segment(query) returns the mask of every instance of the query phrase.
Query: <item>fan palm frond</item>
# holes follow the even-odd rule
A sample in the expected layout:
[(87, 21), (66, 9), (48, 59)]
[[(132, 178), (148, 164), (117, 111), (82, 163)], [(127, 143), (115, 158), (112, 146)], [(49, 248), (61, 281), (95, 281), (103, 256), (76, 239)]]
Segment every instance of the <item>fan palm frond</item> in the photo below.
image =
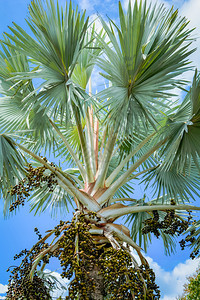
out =
[(81, 107), (88, 98), (87, 94), (79, 87), (72, 82), (71, 78), (79, 56), (84, 47), (84, 42), (88, 25), (88, 17), (85, 21), (85, 12), (79, 14), (78, 8), (73, 9), (71, 1), (66, 7), (64, 11), (54, 4), (54, 1), (50, 0), (43, 4), (41, 0), (34, 0), (29, 7), (29, 18), (27, 22), (35, 37), (32, 37), (18, 25), (14, 23), (10, 29), (13, 34), (5, 33), (15, 44), (11, 44), (9, 41), (5, 41), (6, 44), (16, 49), (20, 48), (21, 52), (30, 57), (32, 62), (37, 67), (29, 72), (22, 72), (15, 76), (16, 81), (26, 77), (28, 81), (34, 78), (39, 78), (39, 87), (32, 92), (23, 99), (24, 106), (28, 107), (33, 104), (38, 109), (38, 102), (42, 105), (45, 110), (56, 118), (59, 112), (66, 120), (69, 116), (69, 104), (72, 103), (77, 106), (82, 110)]
[(148, 173), (144, 175), (143, 182), (147, 188), (153, 187), (154, 195), (158, 197), (163, 196), (163, 201), (168, 200), (171, 198), (177, 199), (181, 198), (183, 202), (188, 201), (192, 199), (195, 200), (196, 196), (200, 196), (199, 195), (198, 191), (200, 187), (199, 184), (200, 175), (194, 164), (185, 168), (184, 173), (177, 172), (176, 166), (171, 166), (171, 168), (167, 170), (164, 169), (162, 165), (158, 165), (158, 167), (149, 171)]
[(124, 13), (119, 2), (119, 8), (120, 26), (117, 26), (112, 20), (109, 27), (102, 18), (102, 24), (112, 43), (109, 45), (102, 41), (106, 56), (98, 59), (100, 68), (105, 72), (102, 75), (110, 81), (112, 86), (102, 91), (99, 95), (104, 99), (105, 105), (109, 107), (109, 115), (111, 120), (119, 119), (119, 110), (121, 119), (130, 133), (133, 128), (138, 129), (140, 124), (146, 127), (148, 123), (152, 124), (155, 128), (157, 122), (153, 114), (159, 112), (165, 104), (158, 98), (165, 99), (170, 97), (170, 92), (174, 87), (174, 83), (182, 83), (180, 79), (174, 79), (187, 69), (188, 60), (187, 57), (194, 50), (189, 50), (190, 43), (189, 36), (191, 30), (187, 29), (187, 22), (185, 18), (178, 17), (178, 10), (167, 10), (162, 6), (155, 6), (147, 8), (146, 2), (141, 1), (138, 5), (137, 0), (132, 8), (130, 0), (127, 13)]
[(172, 165), (176, 168), (178, 172), (184, 173), (186, 169), (194, 163), (195, 163), (197, 168), (199, 168), (200, 144), (199, 136), (200, 116), (200, 76), (196, 71), (194, 75), (193, 82), (191, 87), (187, 93), (184, 100), (179, 106), (176, 112), (168, 117), (168, 120), (166, 126), (164, 126), (162, 136), (169, 137), (168, 141), (161, 151), (163, 158), (165, 162), (163, 165), (164, 170), (170, 169)]

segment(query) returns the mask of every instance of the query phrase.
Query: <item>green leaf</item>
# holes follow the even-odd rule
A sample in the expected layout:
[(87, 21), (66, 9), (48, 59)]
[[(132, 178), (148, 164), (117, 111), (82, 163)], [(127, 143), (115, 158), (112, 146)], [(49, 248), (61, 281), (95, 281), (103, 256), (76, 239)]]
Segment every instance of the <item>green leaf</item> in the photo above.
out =
[(199, 136), (200, 132), (200, 77), (196, 71), (194, 76), (192, 85), (190, 89), (187, 93), (184, 100), (175, 113), (171, 114), (168, 118), (168, 120), (165, 127), (164, 127), (161, 136), (168, 137), (168, 141), (162, 150), (161, 155), (164, 160), (163, 166), (166, 170), (171, 168), (172, 164), (175, 169), (183, 174), (184, 174), (185, 170), (189, 167), (194, 163), (199, 170), (200, 144)]
[(97, 33), (102, 39), (105, 39), (105, 32), (103, 32), (103, 28), (98, 34), (95, 30), (95, 21), (88, 29), (85, 37), (84, 44), (84, 48), (79, 55), (77, 63), (73, 71), (72, 75), (72, 79), (75, 83), (79, 85), (85, 90), (90, 77), (92, 73), (93, 69), (98, 57), (100, 56), (102, 49), (101, 45), (99, 41), (96, 37)]
[[(41, 146), (45, 144), (45, 150), (53, 148), (55, 141), (54, 134), (47, 115), (38, 102), (33, 108), (33, 104), (35, 101), (33, 98), (35, 93), (33, 84), (31, 78), (25, 78), (24, 74), (29, 72), (29, 62), (26, 56), (19, 50), (13, 49), (11, 46), (7, 47), (3, 44), (4, 53), (0, 51), (0, 61), (2, 62), (0, 70), (0, 78), (1, 82), (0, 89), (0, 93), (4, 96), (0, 98), (0, 126), (2, 131), (18, 133), (21, 137), (32, 141), (31, 148), (34, 144), (35, 149), (41, 149)], [(23, 99), (29, 95), (32, 94), (31, 100), (28, 106), (24, 106)], [(24, 75), (20, 79), (16, 79), (16, 77), (19, 72)], [(6, 43), (10, 41), (5, 38)], [(37, 68), (32, 71), (37, 72)], [(38, 146), (39, 142), (40, 146)]]
[(59, 186), (56, 186), (53, 191), (54, 192), (49, 192), (49, 188), (45, 185), (41, 188), (39, 188), (35, 190), (29, 200), (31, 202), (30, 207), (31, 205), (31, 211), (34, 211), (36, 216), (37, 213), (41, 214), (43, 212), (48, 209), (50, 210), (52, 216), (56, 217), (59, 211), (60, 211), (61, 214), (69, 213), (69, 209), (74, 207), (73, 206), (73, 200), (71, 196), (63, 189)]
[(25, 158), (23, 156), (20, 152), (20, 151), (16, 149), (14, 142), (12, 139), (4, 134), (0, 134), (0, 193), (3, 195), (5, 202), (4, 212), (6, 213), (8, 206), (11, 201), (11, 199), (9, 193), (10, 188), (16, 184), (22, 178), (25, 173), (25, 171), (24, 167), (26, 164)]
[(23, 79), (31, 80), (34, 78), (39, 78), (41, 83), (39, 87), (24, 97), (23, 102), (26, 108), (31, 106), (35, 108), (40, 104), (49, 114), (57, 118), (59, 112), (62, 117), (68, 118), (67, 110), (69, 110), (69, 104), (76, 102), (80, 109), (83, 101), (88, 100), (88, 97), (80, 87), (76, 87), (71, 81), (71, 77), (74, 69), (78, 61), (79, 56), (84, 47), (84, 43), (88, 25), (88, 17), (85, 21), (85, 12), (80, 13), (72, 8), (72, 4), (66, 5), (65, 10), (57, 8), (52, 0), (47, 0), (45, 4), (40, 0), (34, 0), (29, 7), (29, 18), (27, 22), (35, 37), (30, 36), (26, 31), (16, 24), (10, 29), (13, 34), (6, 33), (7, 37), (13, 42), (11, 43), (8, 39), (3, 42), (14, 49), (19, 50), (26, 55), (31, 58), (32, 62), (37, 68), (27, 72), (21, 72), (14, 78), (18, 80)]
[(153, 195), (159, 197), (163, 196), (163, 201), (171, 199), (172, 198), (177, 199), (181, 198), (182, 202), (189, 201), (191, 199), (195, 200), (196, 196), (200, 195), (199, 194), (200, 182), (200, 176), (198, 171), (194, 163), (190, 166), (186, 167), (183, 173), (177, 171), (176, 166), (172, 166), (166, 170), (161, 163), (161, 165), (145, 174), (142, 182), (145, 184), (146, 188), (153, 187), (152, 189), (154, 194)]
[(98, 65), (104, 72), (102, 75), (109, 80), (112, 86), (102, 91), (99, 95), (104, 103), (104, 105), (109, 107), (109, 117), (108, 121), (121, 120), (121, 124), (131, 133), (133, 128), (137, 130), (140, 126), (145, 127), (149, 123), (155, 127), (158, 124), (154, 114), (159, 112), (163, 106), (163, 100), (168, 98), (173, 94), (169, 91), (174, 88), (174, 84), (179, 84), (184, 82), (175, 78), (188, 69), (188, 55), (194, 50), (189, 50), (190, 41), (189, 36), (191, 30), (187, 29), (187, 22), (185, 18), (180, 18), (177, 11), (163, 9), (163, 5), (146, 8), (146, 2), (140, 1), (138, 6), (136, 1), (132, 7), (130, 2), (127, 13), (123, 12), (120, 2), (119, 5), (120, 27), (110, 20), (110, 26), (101, 18), (101, 22), (110, 40), (109, 45), (102, 41), (102, 45), (104, 49), (105, 56), (98, 59)]

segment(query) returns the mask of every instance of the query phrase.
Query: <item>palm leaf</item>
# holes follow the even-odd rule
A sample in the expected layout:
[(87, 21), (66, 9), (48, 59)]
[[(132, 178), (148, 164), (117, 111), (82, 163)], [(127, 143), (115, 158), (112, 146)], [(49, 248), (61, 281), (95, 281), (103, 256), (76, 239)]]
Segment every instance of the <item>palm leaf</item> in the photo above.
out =
[(168, 137), (168, 141), (162, 150), (161, 154), (165, 163), (163, 164), (163, 168), (168, 169), (173, 165), (177, 170), (177, 172), (184, 174), (185, 170), (194, 163), (196, 164), (197, 168), (199, 168), (200, 144), (199, 136), (200, 118), (200, 77), (196, 71), (194, 76), (192, 85), (190, 89), (187, 93), (184, 100), (175, 113), (171, 114), (168, 118), (167, 123), (163, 130), (162, 136)]
[(59, 186), (56, 186), (53, 191), (54, 192), (50, 192), (48, 187), (45, 184), (44, 186), (39, 188), (34, 191), (29, 200), (30, 201), (31, 201), (30, 207), (31, 205), (31, 211), (35, 211), (35, 214), (39, 213), (39, 214), (43, 212), (48, 209), (50, 210), (52, 216), (56, 217), (58, 213), (59, 210), (62, 215), (65, 211), (65, 213), (69, 213), (69, 210), (71, 206), (73, 209), (73, 200), (71, 196), (63, 189)]
[[(21, 179), (25, 172), (24, 167), (26, 165), (26, 161), (22, 154), (21, 154), (19, 150), (16, 149), (14, 142), (11, 137), (4, 135), (6, 134), (1, 134), (0, 137), (0, 186), (0, 190), (4, 197), (4, 199), (7, 197), (10, 189), (13, 186)], [(8, 197), (8, 202), (10, 201), (10, 197)]]
[(24, 107), (33, 107), (38, 109), (38, 101), (50, 116), (53, 115), (55, 119), (60, 114), (67, 120), (69, 116), (68, 112), (69, 108), (69, 104), (73, 103), (82, 111), (83, 102), (87, 103), (88, 97), (86, 93), (72, 82), (71, 77), (79, 56), (84, 47), (84, 42), (88, 24), (88, 17), (85, 21), (85, 12), (82, 14), (72, 8), (71, 1), (64, 11), (54, 4), (54, 0), (47, 0), (44, 5), (41, 0), (34, 0), (29, 7), (29, 19), (27, 22), (35, 37), (35, 39), (32, 37), (18, 25), (14, 23), (14, 27), (10, 28), (11, 32), (15, 35), (5, 33), (14, 44), (8, 41), (4, 41), (4, 43), (15, 49), (20, 49), (20, 51), (30, 57), (32, 62), (37, 68), (27, 72), (21, 72), (15, 76), (16, 81), (25, 78), (29, 80), (36, 78), (40, 79), (41, 84), (38, 88), (31, 92), (23, 99)]
[[(23, 102), (24, 98), (31, 93), (34, 93), (34, 87), (31, 79), (22, 79), (16, 80), (15, 75), (19, 72), (23, 73), (29, 71), (29, 62), (26, 56), (19, 50), (13, 49), (11, 46), (7, 47), (2, 43), (4, 52), (0, 52), (0, 62), (1, 60), (0, 75), (1, 81), (0, 92), (4, 96), (0, 98), (0, 125), (2, 131), (11, 132), (18, 132), (21, 137), (32, 140), (30, 147), (38, 150), (43, 148), (42, 145), (46, 145), (44, 150), (50, 149), (55, 143), (55, 137), (49, 120), (43, 109), (37, 103), (37, 107), (33, 108), (33, 104), (29, 107), (24, 107)], [(10, 42), (9, 39), (5, 38), (6, 43)]]
[[(170, 90), (174, 88), (174, 83), (181, 84), (180, 80), (174, 79), (183, 72), (188, 69), (188, 62), (187, 57), (192, 51), (188, 49), (190, 42), (188, 38), (191, 31), (187, 29), (187, 22), (185, 18), (178, 17), (178, 13), (172, 9), (168, 11), (163, 8), (163, 6), (146, 7), (146, 2), (140, 1), (139, 6), (136, 1), (132, 9), (130, 1), (127, 14), (124, 13), (119, 2), (120, 27), (111, 22), (109, 27), (106, 22), (102, 20), (102, 24), (112, 43), (109, 45), (102, 41), (106, 57), (98, 58), (98, 66), (105, 72), (102, 75), (110, 81), (112, 86), (102, 91), (99, 95), (103, 100), (105, 105), (109, 106), (109, 120), (119, 120), (119, 116), (118, 111), (123, 124), (131, 132), (134, 127), (136, 130), (140, 123), (145, 127), (147, 122), (155, 126), (156, 124), (154, 113), (159, 111), (163, 106), (163, 102), (157, 100), (158, 98), (165, 99), (170, 97)], [(118, 33), (116, 35), (113, 25)]]
[[(75, 83), (79, 85), (84, 89), (86, 89), (87, 84), (91, 75), (95, 64), (98, 57), (100, 56), (102, 49), (101, 45), (98, 39), (96, 39), (96, 35), (97, 35), (95, 28), (95, 23), (89, 27), (85, 37), (84, 44), (84, 48), (81, 52), (78, 58), (77, 63), (73, 71), (72, 75), (72, 79)], [(102, 38), (100, 39), (105, 39), (105, 34), (102, 29), (98, 35)]]
[(166, 170), (161, 163), (161, 165), (145, 174), (143, 178), (143, 184), (148, 188), (153, 187), (153, 195), (158, 197), (163, 196), (163, 201), (168, 200), (171, 198), (178, 199), (180, 198), (183, 202), (188, 201), (191, 199), (195, 200), (196, 196), (200, 196), (199, 195), (198, 191), (200, 187), (199, 183), (200, 178), (199, 173), (194, 163), (193, 162), (192, 166), (187, 166), (184, 171), (184, 173), (177, 172), (176, 166), (171, 166), (171, 168)]

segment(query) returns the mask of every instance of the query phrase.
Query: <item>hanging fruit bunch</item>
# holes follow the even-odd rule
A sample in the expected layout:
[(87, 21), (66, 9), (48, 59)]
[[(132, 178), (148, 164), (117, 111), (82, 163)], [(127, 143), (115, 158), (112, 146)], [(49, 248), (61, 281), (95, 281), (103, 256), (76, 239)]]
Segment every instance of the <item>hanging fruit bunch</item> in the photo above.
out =
[[(15, 209), (20, 205), (24, 206), (24, 202), (26, 198), (30, 196), (31, 190), (32, 192), (35, 188), (39, 188), (45, 185), (48, 188), (49, 192), (53, 192), (54, 189), (57, 183), (55, 179), (55, 175), (52, 171), (50, 174), (44, 174), (47, 169), (44, 165), (39, 167), (35, 168), (30, 164), (29, 163), (26, 169), (26, 177), (17, 184), (17, 185), (13, 186), (9, 192), (11, 196), (16, 196), (16, 201), (12, 202), (9, 209), (11, 213), (14, 209)], [(47, 159), (44, 156), (43, 160), (47, 163)], [(51, 166), (55, 168), (55, 164), (51, 163)]]
[(158, 211), (153, 211), (153, 217), (148, 219), (144, 221), (144, 226), (141, 233), (146, 234), (152, 232), (158, 238), (160, 235), (160, 230), (161, 230), (166, 234), (175, 235), (175, 234), (179, 235), (186, 231), (190, 225), (190, 221), (191, 217), (189, 213), (188, 219), (187, 221), (179, 218), (181, 217), (175, 215), (175, 211), (173, 210), (166, 210), (164, 220), (159, 221), (159, 215)]
[[(160, 235), (161, 230), (166, 234), (175, 235), (179, 235), (186, 231), (191, 224), (191, 221), (192, 217), (190, 212), (188, 212), (188, 220), (184, 220), (179, 216), (175, 214), (175, 210), (171, 209), (163, 211), (165, 212), (165, 214), (164, 219), (160, 217), (159, 212), (156, 210), (152, 211), (152, 217), (144, 221), (144, 227), (142, 228), (142, 232), (143, 234), (152, 233), (158, 238)], [(171, 205), (175, 205), (177, 203), (172, 199), (170, 202)]]
[(41, 240), (41, 235), (36, 227), (35, 231), (40, 241), (34, 245), (30, 251), (26, 250), (22, 250), (19, 254), (14, 256), (14, 261), (23, 257), (23, 258), (19, 267), (15, 266), (8, 269), (11, 273), (9, 281), (7, 294), (6, 299), (12, 300), (21, 299), (38, 300), (42, 300), (51, 299), (50, 291), (53, 287), (53, 283), (47, 279), (44, 280), (37, 275), (35, 271), (32, 280), (30, 277), (30, 273), (32, 266), (33, 261), (38, 254), (48, 248), (48, 244)]
[(131, 255), (127, 251), (122, 249), (118, 251), (109, 246), (100, 256), (99, 260), (101, 268), (101, 273), (104, 278), (104, 282), (107, 295), (110, 295), (110, 300), (121, 299), (146, 299), (160, 299), (160, 292), (158, 287), (155, 283), (155, 275), (152, 269), (149, 268), (148, 264), (143, 264), (138, 267), (136, 266), (134, 267)]
[[(97, 293), (99, 289), (104, 292), (104, 296), (111, 300), (118, 299), (160, 299), (160, 292), (155, 282), (155, 275), (144, 258), (143, 263), (139, 266), (134, 257), (130, 249), (119, 243), (120, 247), (118, 249), (114, 249), (110, 242), (97, 244), (91, 232), (92, 226), (92, 221), (96, 222), (98, 218), (96, 213), (90, 212), (87, 215), (77, 211), (74, 215), (71, 223), (60, 221), (60, 224), (48, 232), (46, 236), (40, 239), (38, 243), (29, 251), (23, 252), (24, 257), (20, 266), (13, 269), (8, 290), (7, 299), (13, 299), (12, 295), (22, 295), (28, 299), (48, 299), (49, 295), (45, 288), (44, 282), (40, 281), (37, 275), (37, 267), (41, 266), (42, 271), (51, 257), (57, 257), (62, 268), (61, 276), (70, 280), (69, 288), (69, 292), (65, 299), (75, 300), (78, 296), (80, 300), (87, 300), (94, 299), (93, 295)], [(46, 239), (52, 237), (51, 243), (47, 244)], [(29, 291), (29, 284), (31, 288)]]
[(179, 242), (181, 247), (181, 250), (184, 250), (186, 246), (187, 247), (193, 248), (193, 250), (190, 254), (190, 256), (193, 260), (194, 259), (199, 256), (200, 248), (199, 230), (199, 220), (198, 222), (194, 220), (192, 223), (192, 225), (186, 230), (185, 235), (186, 235), (184, 239), (183, 239)]
[[(142, 234), (153, 233), (158, 239), (162, 232), (163, 232), (172, 236), (179, 236), (182, 234), (186, 234), (186, 237), (179, 242), (180, 246), (181, 246), (181, 250), (184, 250), (186, 246), (194, 249), (189, 256), (193, 259), (199, 255), (199, 250), (200, 242), (198, 238), (197, 239), (198, 234), (197, 230), (199, 226), (195, 226), (196, 222), (193, 218), (190, 211), (188, 211), (188, 215), (187, 220), (182, 218), (176, 214), (174, 210), (168, 210), (164, 211), (165, 215), (164, 218), (160, 216), (159, 212), (155, 210), (156, 211), (152, 211), (152, 217), (145, 220), (144, 225), (142, 229)], [(175, 205), (175, 203), (172, 199), (171, 205)]]

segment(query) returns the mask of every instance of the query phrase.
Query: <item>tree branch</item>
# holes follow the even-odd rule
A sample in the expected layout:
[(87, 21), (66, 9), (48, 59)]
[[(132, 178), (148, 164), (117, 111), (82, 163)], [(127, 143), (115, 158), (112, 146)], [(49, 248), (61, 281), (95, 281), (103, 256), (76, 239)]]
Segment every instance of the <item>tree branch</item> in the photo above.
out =
[(154, 133), (150, 135), (141, 142), (127, 157), (123, 160), (121, 162), (118, 166), (110, 175), (106, 180), (105, 183), (106, 187), (109, 187), (110, 185), (116, 177), (120, 172), (121, 170), (130, 160), (146, 143), (157, 133), (155, 131)]
[(98, 198), (98, 203), (102, 205), (110, 199), (121, 186), (125, 183), (126, 183), (127, 179), (143, 162), (158, 149), (166, 142), (167, 138), (159, 142), (153, 147), (145, 154), (139, 159), (125, 172), (115, 181), (110, 186), (102, 196)]
[(84, 169), (82, 164), (78, 158), (76, 154), (73, 150), (68, 142), (62, 133), (61, 133), (56, 124), (53, 123), (52, 120), (49, 119), (49, 121), (53, 127), (64, 143), (66, 147), (70, 153), (75, 162), (76, 163), (79, 170), (84, 181), (86, 180), (86, 173)]
[(76, 108), (75, 109), (75, 105), (73, 105), (73, 110), (76, 123), (78, 132), (81, 145), (81, 147), (83, 155), (86, 168), (87, 182), (94, 182), (94, 175), (92, 171), (91, 164), (90, 155), (88, 151), (88, 147), (86, 141), (82, 126), (80, 119), (80, 116)]
[(200, 207), (189, 205), (182, 204), (178, 205), (162, 205), (164, 204), (159, 205), (139, 206), (125, 206), (125, 205), (122, 207), (115, 207), (115, 204), (111, 205), (111, 206), (104, 208), (98, 212), (102, 217), (108, 220), (109, 219), (117, 218), (122, 216), (125, 215), (133, 213), (146, 212), (157, 210), (157, 211), (176, 210), (184, 210), (188, 211), (193, 210), (200, 210)]
[(99, 168), (96, 175), (96, 182), (92, 192), (92, 195), (94, 195), (98, 189), (99, 187), (103, 187), (105, 179), (109, 165), (110, 161), (112, 157), (112, 153), (114, 148), (117, 137), (117, 132), (113, 130), (113, 131), (108, 138), (101, 162), (100, 163)]
[(140, 251), (142, 248), (140, 247), (129, 237), (121, 230), (115, 227), (116, 224), (113, 224), (109, 223), (104, 226), (107, 231), (115, 234), (121, 241), (126, 243), (133, 247), (136, 251)]
[(87, 129), (86, 133), (88, 138), (88, 144), (87, 142), (88, 148), (89, 153), (90, 151), (90, 161), (92, 169), (94, 176), (96, 173), (95, 155), (94, 148), (94, 134), (93, 121), (90, 120), (93, 119), (93, 113), (92, 108), (88, 108), (86, 114), (86, 125)]

